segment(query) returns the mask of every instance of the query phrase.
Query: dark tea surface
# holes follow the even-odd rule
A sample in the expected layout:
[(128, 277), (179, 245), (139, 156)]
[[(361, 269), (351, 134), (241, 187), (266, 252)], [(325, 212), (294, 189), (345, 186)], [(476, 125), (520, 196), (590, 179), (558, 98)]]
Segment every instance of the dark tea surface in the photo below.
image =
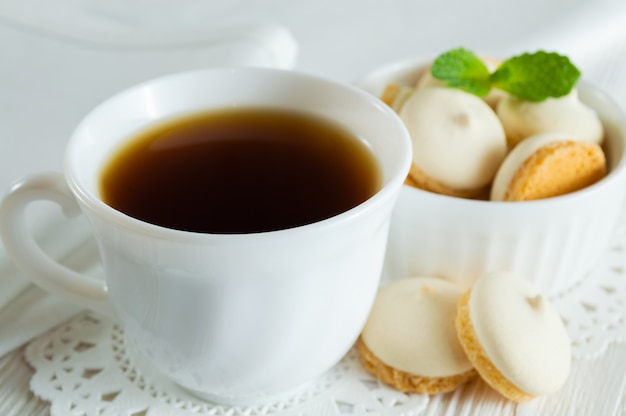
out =
[(215, 111), (187, 116), (162, 123), (132, 138), (112, 156), (102, 171), (100, 187), (101, 196), (105, 203), (128, 215), (156, 225), (182, 230), (209, 233), (250, 233), (284, 229), (319, 221), (343, 212), (365, 201), (381, 187), (381, 171), (369, 147), (351, 132), (331, 122), (299, 113), (276, 109), (242, 108)]

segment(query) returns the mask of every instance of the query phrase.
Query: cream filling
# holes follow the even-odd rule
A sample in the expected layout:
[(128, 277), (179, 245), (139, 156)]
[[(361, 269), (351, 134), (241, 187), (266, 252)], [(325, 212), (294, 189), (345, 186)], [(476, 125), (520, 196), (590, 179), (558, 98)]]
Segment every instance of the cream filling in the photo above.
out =
[(530, 395), (541, 395), (551, 393), (559, 389), (565, 382), (570, 371), (571, 357), (570, 341), (561, 318), (548, 300), (543, 296), (527, 281), (504, 272), (490, 274), (478, 280), (473, 287), (469, 302), (470, 317), (478, 339), (489, 359), (504, 376), (521, 390)]
[(600, 145), (603, 141), (604, 133), (603, 125), (594, 110), (588, 107), (579, 100), (577, 90), (575, 89), (567, 95), (559, 98), (549, 98), (541, 102), (534, 102), (526, 101), (510, 96), (504, 98), (498, 103), (497, 113), (508, 136), (516, 143), (534, 134), (546, 131), (561, 131), (577, 137), (579, 140), (590, 141)]
[(429, 277), (412, 277), (393, 282), (379, 291), (367, 322), (362, 333), (363, 340), (372, 353), (386, 364), (401, 371), (426, 377), (449, 377), (469, 371), (472, 367), (457, 338), (454, 324), (457, 303), (464, 290), (447, 281)]
[(511, 182), (517, 171), (524, 163), (528, 159), (537, 151), (546, 145), (555, 142), (576, 139), (569, 133), (548, 131), (547, 132), (536, 134), (524, 140), (511, 150), (502, 163), (496, 174), (492, 185), (490, 199), (493, 201), (503, 201), (506, 193)]
[(501, 123), (491, 108), (478, 97), (457, 89), (432, 87), (415, 91), (406, 101), (400, 110), (400, 116), (411, 135), (413, 147), (413, 163), (428, 176), (452, 189), (461, 190), (478, 189), (488, 185), (492, 180), (507, 151), (506, 138)]

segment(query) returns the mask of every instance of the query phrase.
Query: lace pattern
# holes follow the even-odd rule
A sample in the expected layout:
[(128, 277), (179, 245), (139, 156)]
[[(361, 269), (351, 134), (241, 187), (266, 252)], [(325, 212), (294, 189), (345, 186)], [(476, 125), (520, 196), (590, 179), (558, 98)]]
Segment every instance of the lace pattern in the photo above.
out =
[(351, 350), (335, 367), (299, 393), (282, 400), (262, 405), (246, 407), (236, 407), (211, 404), (191, 395), (155, 371), (127, 344), (122, 330), (115, 324), (108, 320), (86, 312), (34, 341), (27, 347), (26, 358), (36, 371), (31, 383), (31, 389), (40, 397), (52, 403), (51, 415), (83, 415), (122, 414), (133, 416), (166, 414), (176, 416), (198, 415), (227, 416), (244, 415), (248, 416), (265, 415), (319, 415), (364, 414), (370, 412), (388, 415), (417, 416), (429, 400), (427, 396), (407, 395), (383, 385), (365, 372), (358, 360), (355, 350)]

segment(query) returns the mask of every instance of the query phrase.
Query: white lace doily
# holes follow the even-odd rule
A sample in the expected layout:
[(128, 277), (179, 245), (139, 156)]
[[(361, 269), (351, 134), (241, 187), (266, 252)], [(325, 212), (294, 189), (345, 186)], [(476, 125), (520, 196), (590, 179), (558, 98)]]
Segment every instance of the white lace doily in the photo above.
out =
[(560, 295), (551, 300), (561, 315), (567, 327), (572, 343), (572, 352), (575, 359), (589, 359), (600, 355), (611, 342), (626, 342), (626, 212), (623, 212), (608, 246), (600, 260), (581, 282)]
[[(362, 368), (355, 351), (351, 350), (341, 362), (302, 392), (290, 398), (260, 406), (248, 407), (233, 407), (210, 404), (190, 395), (154, 370), (127, 344), (122, 330), (113, 322), (90, 313), (84, 313), (32, 342), (26, 350), (26, 358), (36, 371), (31, 381), (31, 388), (38, 396), (52, 403), (51, 415), (108, 415), (151, 416), (158, 415), (185, 416), (189, 415), (238, 416), (276, 415), (285, 416), (341, 415), (346, 414), (360, 415), (373, 414), (384, 416), (418, 416), (428, 404), (428, 396), (404, 394), (379, 383)], [(605, 255), (584, 281), (552, 300), (565, 320), (572, 342), (575, 360), (590, 359), (602, 353), (610, 342), (626, 342), (626, 216), (623, 216)]]
[(51, 415), (110, 415), (149, 416), (158, 415), (181, 416), (193, 415), (230, 416), (255, 416), (260, 415), (303, 416), (357, 414), (375, 414), (401, 416), (417, 416), (428, 402), (428, 396), (404, 394), (383, 385), (366, 373), (360, 364), (356, 352), (352, 349), (337, 365), (302, 392), (290, 398), (273, 403), (248, 407), (234, 407), (210, 404), (194, 397), (155, 371), (127, 344), (122, 330), (115, 323), (87, 312), (80, 315), (31, 343), (26, 350), (26, 358), (36, 371), (31, 381), (31, 389), (40, 397), (52, 403)]

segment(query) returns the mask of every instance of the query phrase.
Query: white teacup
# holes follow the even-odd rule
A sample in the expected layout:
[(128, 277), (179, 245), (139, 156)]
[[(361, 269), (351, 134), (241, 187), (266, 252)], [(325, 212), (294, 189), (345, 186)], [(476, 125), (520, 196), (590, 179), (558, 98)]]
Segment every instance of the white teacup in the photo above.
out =
[[(66, 150), (65, 175), (51, 174), (28, 177), (12, 185), (0, 208), (0, 229), (6, 248), (19, 268), (45, 289), (86, 307), (110, 314), (122, 324), (126, 335), (156, 368), (190, 391), (215, 401), (231, 403), (261, 402), (307, 383), (334, 365), (350, 348), (363, 326), (379, 284), (392, 209), (410, 165), (410, 138), (398, 117), (377, 99), (356, 88), (302, 74), (266, 69), (226, 68), (179, 74), (143, 83), (108, 100), (87, 115), (74, 132)], [(237, 105), (295, 109), (327, 118), (348, 127), (370, 145), (382, 169), (383, 185), (376, 194), (353, 209), (313, 224), (271, 232), (244, 234), (208, 234), (180, 231), (149, 224), (125, 215), (101, 202), (97, 185), (102, 166), (111, 153), (139, 129), (162, 118), (181, 113)], [(82, 212), (88, 219), (97, 242), (106, 278), (104, 282), (67, 269), (44, 254), (29, 235), (24, 218), (25, 207), (32, 201), (42, 199), (55, 201), (68, 213)]]

